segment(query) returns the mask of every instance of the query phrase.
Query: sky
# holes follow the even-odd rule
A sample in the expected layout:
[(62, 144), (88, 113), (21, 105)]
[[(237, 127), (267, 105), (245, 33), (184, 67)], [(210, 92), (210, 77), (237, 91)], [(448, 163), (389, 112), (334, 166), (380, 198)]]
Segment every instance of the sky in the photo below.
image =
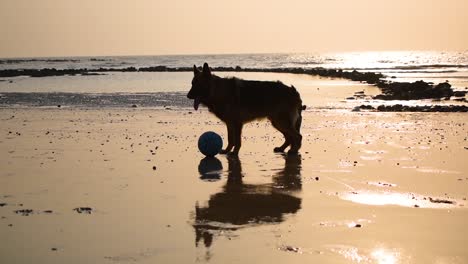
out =
[(126, 0), (0, 0), (0, 57), (34, 57), (186, 54), (218, 54), (255, 53), (377, 51), (404, 50), (429, 50), (462, 51), (468, 50), (468, 0), (462, 0), (299, 0), (237, 0), (233, 1), (213, 0)]

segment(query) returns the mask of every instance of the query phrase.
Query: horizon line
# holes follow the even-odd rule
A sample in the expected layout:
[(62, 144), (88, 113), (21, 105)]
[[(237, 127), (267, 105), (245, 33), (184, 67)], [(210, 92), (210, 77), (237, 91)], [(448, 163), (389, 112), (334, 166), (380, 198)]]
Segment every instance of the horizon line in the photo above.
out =
[(226, 56), (235, 55), (265, 55), (298, 54), (318, 54), (322, 55), (329, 54), (372, 53), (387, 53), (410, 52), (434, 52), (467, 53), (468, 49), (462, 50), (432, 50), (434, 49), (426, 50), (410, 50), (412, 49), (404, 50), (396, 50), (383, 50), (341, 51), (329, 51), (317, 52), (319, 51), (311, 52), (313, 51), (305, 52), (243, 52), (235, 53), (237, 52), (205, 53), (183, 53), (175, 54), (177, 53), (157, 54), (138, 54), (116, 55), (67, 55), (63, 56), (59, 55), (45, 56), (14, 56), (0, 57), (0, 60), (28, 59), (55, 58), (88, 58), (111, 57), (152, 57), (175, 56), (218, 56), (222, 55)]

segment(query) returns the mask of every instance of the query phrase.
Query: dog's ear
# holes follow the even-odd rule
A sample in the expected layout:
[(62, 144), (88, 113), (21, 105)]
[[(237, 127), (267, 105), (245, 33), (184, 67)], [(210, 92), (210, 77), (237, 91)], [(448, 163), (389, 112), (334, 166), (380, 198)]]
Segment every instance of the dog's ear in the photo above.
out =
[(195, 76), (200, 73), (200, 72), (196, 66), (197, 65), (193, 65), (193, 69), (194, 73)]
[(203, 74), (209, 77), (210, 75), (211, 77), (211, 71), (207, 63), (204, 63), (203, 68)]

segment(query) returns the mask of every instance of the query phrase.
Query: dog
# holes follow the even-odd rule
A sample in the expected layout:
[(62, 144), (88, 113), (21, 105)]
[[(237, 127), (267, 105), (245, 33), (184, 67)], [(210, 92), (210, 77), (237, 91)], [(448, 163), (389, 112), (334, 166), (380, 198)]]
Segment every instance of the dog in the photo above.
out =
[(302, 120), (301, 112), (305, 110), (300, 95), (293, 86), (289, 87), (278, 81), (274, 82), (270, 81), (253, 81), (236, 78), (225, 78), (219, 77), (211, 73), (211, 69), (205, 62), (201, 71), (194, 65), (193, 69), (194, 75), (191, 88), (187, 95), (188, 98), (194, 100), (194, 109), (197, 110), (200, 104), (205, 105), (209, 110), (226, 124), (228, 135), (228, 145), (220, 152), (223, 154), (230, 154), (237, 156), (241, 147), (241, 137), (243, 125), (254, 120), (266, 118), (270, 121), (273, 126), (283, 134), (285, 141), (281, 146), (274, 148), (274, 152), (283, 152), (289, 146), (291, 146), (287, 154), (297, 154), (301, 146), (302, 138), (300, 131)]

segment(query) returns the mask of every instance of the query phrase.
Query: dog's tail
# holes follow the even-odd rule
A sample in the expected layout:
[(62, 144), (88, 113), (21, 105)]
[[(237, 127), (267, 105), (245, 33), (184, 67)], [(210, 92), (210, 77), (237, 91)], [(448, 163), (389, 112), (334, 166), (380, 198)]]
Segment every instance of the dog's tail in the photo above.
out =
[(300, 133), (300, 130), (302, 122), (302, 110), (303, 112), (306, 108), (306, 105), (302, 105), (302, 101), (300, 105), (299, 103), (298, 113), (298, 117), (295, 124), (296, 131)]
[(297, 132), (300, 132), (300, 128), (302, 123), (302, 110), (303, 112), (306, 108), (306, 105), (303, 105), (301, 100), (300, 95), (294, 86), (291, 86), (292, 89), (290, 90), (296, 98), (297, 101), (296, 102), (298, 108), (297, 109), (297, 115), (294, 121), (294, 127), (296, 128)]

